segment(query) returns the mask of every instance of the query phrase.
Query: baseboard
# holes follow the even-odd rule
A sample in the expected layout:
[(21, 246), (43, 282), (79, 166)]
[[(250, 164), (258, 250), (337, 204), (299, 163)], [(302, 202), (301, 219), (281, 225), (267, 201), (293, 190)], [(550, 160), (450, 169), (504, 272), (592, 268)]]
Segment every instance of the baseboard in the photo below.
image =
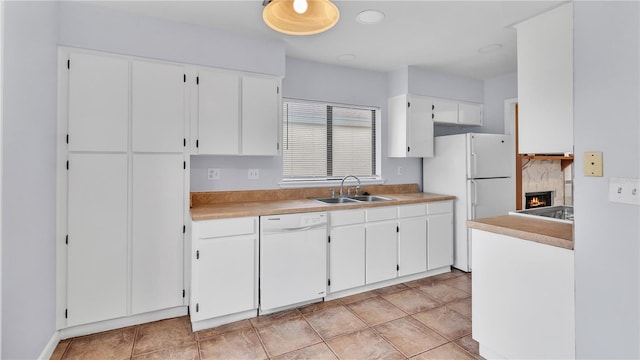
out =
[(60, 341), (61, 340), (59, 331), (55, 331), (51, 338), (43, 350), (38, 358), (40, 360), (46, 360), (50, 359), (57, 346)]

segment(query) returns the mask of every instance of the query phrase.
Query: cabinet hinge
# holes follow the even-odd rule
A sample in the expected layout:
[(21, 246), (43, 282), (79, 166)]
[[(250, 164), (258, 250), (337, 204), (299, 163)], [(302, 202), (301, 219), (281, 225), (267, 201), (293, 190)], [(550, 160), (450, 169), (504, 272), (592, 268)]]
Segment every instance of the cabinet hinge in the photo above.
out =
[(199, 312), (199, 303), (196, 303), (196, 312)]
[(70, 69), (70, 59), (68, 59), (67, 62), (67, 68)]
[(435, 115), (433, 112), (432, 114), (432, 119), (436, 118), (435, 117)]
[(327, 285), (330, 286), (331, 285), (331, 281), (329, 278), (328, 281)]
[(200, 147), (199, 146), (199, 141), (197, 138), (196, 143), (196, 148)]
[(331, 241), (331, 237), (329, 235), (328, 237), (328, 243), (332, 242)]
[(199, 85), (199, 76), (197, 76), (196, 79), (196, 84)]
[(68, 309), (65, 309), (65, 316), (64, 314), (66, 320), (68, 317)]
[(279, 93), (279, 86), (277, 86), (277, 91), (276, 91), (278, 95)]
[(183, 225), (183, 228), (182, 231), (184, 235), (186, 232), (186, 225)]
[(183, 147), (186, 147), (186, 138), (183, 138)]
[(186, 290), (184, 289), (182, 289), (182, 297), (185, 298), (186, 296)]
[(398, 234), (399, 232), (399, 226), (397, 226), (396, 231)]
[(68, 233), (65, 237), (65, 244), (68, 245), (68, 240), (69, 238)]
[(277, 143), (277, 150), (279, 150), (279, 143)]
[(399, 265), (397, 265), (397, 271), (399, 271)]
[(435, 105), (432, 104), (432, 111), (436, 110), (435, 109)]
[(410, 106), (410, 102), (407, 102), (407, 108), (411, 107)]
[(197, 250), (196, 253), (196, 259), (199, 259), (199, 250)]
[(66, 164), (66, 170), (69, 170), (69, 162), (67, 159)]
[(186, 74), (182, 74), (184, 75), (183, 78), (183, 82), (187, 83), (186, 82)]
[(186, 161), (183, 161), (183, 169), (187, 170), (186, 169)]
[(66, 144), (69, 144), (69, 134), (66, 134)]
[(407, 152), (410, 152), (410, 147), (407, 147)]

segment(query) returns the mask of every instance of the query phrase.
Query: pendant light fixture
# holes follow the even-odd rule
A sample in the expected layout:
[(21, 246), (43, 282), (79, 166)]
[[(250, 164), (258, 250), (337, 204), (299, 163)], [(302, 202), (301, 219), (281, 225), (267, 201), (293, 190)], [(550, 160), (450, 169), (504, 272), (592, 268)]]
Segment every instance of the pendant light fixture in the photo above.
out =
[(263, 21), (271, 28), (279, 32), (291, 35), (310, 35), (319, 33), (328, 30), (336, 24), (339, 18), (339, 11), (335, 4), (328, 0), (264, 0)]

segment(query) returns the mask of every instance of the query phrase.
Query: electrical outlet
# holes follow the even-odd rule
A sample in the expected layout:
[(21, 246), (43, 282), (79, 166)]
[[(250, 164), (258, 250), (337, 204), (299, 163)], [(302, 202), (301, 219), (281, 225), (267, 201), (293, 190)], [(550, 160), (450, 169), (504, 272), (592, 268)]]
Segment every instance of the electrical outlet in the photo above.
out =
[(636, 205), (640, 205), (640, 179), (624, 178), (609, 178), (609, 201), (619, 203)]
[(248, 179), (251, 180), (258, 180), (259, 178), (259, 169), (248, 169)]
[(209, 180), (219, 180), (220, 178), (220, 169), (218, 168), (208, 168), (207, 171), (208, 169), (207, 175)]
[(399, 175), (399, 176), (403, 174), (403, 170), (401, 166), (398, 166), (397, 169), (397, 175)]

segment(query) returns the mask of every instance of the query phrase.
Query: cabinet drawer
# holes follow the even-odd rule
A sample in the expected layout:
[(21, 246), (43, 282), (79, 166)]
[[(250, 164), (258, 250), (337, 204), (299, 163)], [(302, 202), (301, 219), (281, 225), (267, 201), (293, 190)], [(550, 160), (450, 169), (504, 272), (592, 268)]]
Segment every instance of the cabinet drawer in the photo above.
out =
[(419, 204), (411, 205), (398, 206), (398, 217), (401, 218), (413, 217), (422, 216), (426, 215), (426, 205), (423, 203)]
[(453, 212), (453, 201), (439, 201), (441, 202), (436, 202), (428, 203), (427, 206), (427, 214), (432, 215), (430, 214), (451, 213)]
[(338, 226), (354, 224), (364, 223), (365, 219), (365, 213), (364, 209), (358, 209), (354, 210), (333, 211), (329, 212), (329, 226)]
[(199, 238), (211, 238), (229, 236), (233, 236), (249, 234), (253, 234), (257, 232), (257, 217), (245, 217), (243, 218), (235, 218), (215, 220), (197, 221), (197, 229), (198, 233), (195, 235)]
[(366, 219), (369, 223), (369, 221), (376, 221), (396, 219), (397, 207), (393, 206), (385, 206), (383, 207), (379, 207), (370, 209), (366, 209)]

